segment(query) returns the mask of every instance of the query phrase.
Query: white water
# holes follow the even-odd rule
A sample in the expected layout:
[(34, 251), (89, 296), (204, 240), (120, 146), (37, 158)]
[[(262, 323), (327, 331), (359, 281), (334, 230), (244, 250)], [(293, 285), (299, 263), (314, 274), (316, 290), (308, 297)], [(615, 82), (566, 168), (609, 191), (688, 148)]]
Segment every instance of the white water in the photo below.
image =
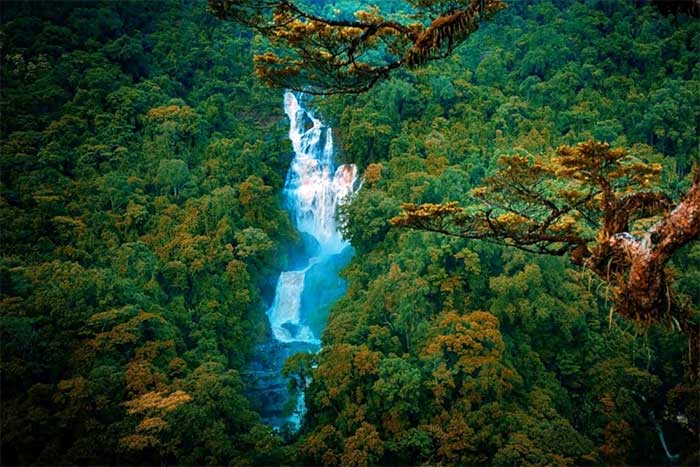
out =
[(332, 130), (315, 117), (313, 113), (303, 107), (294, 93), (286, 92), (284, 96), (284, 109), (290, 120), (289, 138), (292, 142), (295, 155), (287, 175), (284, 194), (287, 208), (297, 229), (313, 237), (318, 243), (320, 252), (317, 257), (309, 258), (308, 266), (300, 270), (283, 272), (278, 279), (273, 306), (267, 311), (274, 338), (282, 342), (302, 342), (318, 344), (320, 336), (315, 336), (309, 326), (302, 324), (304, 318), (301, 307), (306, 272), (322, 257), (338, 254), (348, 245), (338, 230), (335, 215), (337, 207), (352, 193), (357, 177), (357, 168), (353, 165), (342, 165), (335, 169)]

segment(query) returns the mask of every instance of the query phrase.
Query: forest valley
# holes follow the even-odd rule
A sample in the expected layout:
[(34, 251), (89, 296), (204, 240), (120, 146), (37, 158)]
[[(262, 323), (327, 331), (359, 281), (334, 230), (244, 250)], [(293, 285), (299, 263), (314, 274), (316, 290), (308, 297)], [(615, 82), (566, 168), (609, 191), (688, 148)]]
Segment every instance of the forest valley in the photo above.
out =
[[(700, 2), (652, 0), (281, 0), (47, 1), (0, 2), (0, 461), (1, 465), (59, 464), (126, 465), (700, 465)], [(267, 313), (280, 272), (288, 271), (304, 241), (283, 205), (284, 180), (294, 155), (282, 103), (284, 89), (305, 93), (306, 104), (334, 130), (337, 162), (357, 165), (362, 186), (339, 209), (336, 222), (356, 253), (341, 273), (347, 289), (331, 308), (318, 353), (304, 352), (289, 357), (283, 369), (293, 393), (304, 393), (305, 413), (298, 429), (262, 423), (260, 401), (250, 397), (250, 366), (257, 348), (271, 336)]]

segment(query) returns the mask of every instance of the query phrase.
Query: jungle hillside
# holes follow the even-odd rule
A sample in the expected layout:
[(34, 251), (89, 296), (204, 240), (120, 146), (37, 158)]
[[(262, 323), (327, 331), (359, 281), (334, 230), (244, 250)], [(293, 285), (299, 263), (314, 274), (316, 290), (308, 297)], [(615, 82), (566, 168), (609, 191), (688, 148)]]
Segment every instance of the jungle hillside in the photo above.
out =
[[(700, 3), (696, 0), (65, 0), (1, 1), (0, 7), (0, 465), (498, 465), (700, 465)], [(335, 242), (330, 252), (317, 230)]]

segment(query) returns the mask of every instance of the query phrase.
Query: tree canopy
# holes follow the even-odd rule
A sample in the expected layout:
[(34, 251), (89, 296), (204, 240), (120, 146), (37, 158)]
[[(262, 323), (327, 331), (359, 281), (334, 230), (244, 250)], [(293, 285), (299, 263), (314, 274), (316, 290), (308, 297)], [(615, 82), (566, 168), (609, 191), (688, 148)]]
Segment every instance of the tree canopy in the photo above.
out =
[[(325, 465), (698, 465), (700, 409), (693, 328), (700, 322), (700, 244), (697, 240), (697, 176), (700, 118), (697, 2), (550, 0), (493, 2), (380, 0), (375, 11), (359, 0), (95, 2), (0, 2), (0, 373), (0, 462), (4, 465), (271, 465), (294, 464)], [(339, 223), (355, 254), (341, 274), (347, 289), (330, 310), (320, 353), (293, 355), (282, 370), (306, 401), (306, 413), (297, 432), (262, 424), (265, 408), (255, 392), (257, 357), (274, 345), (266, 315), (280, 271), (292, 269), (304, 240), (294, 231), (282, 197), (292, 150), (279, 91), (268, 88), (254, 75), (254, 55), (275, 54), (261, 69), (275, 83), (332, 95), (303, 100), (332, 131), (336, 163), (357, 163), (363, 186), (339, 211)], [(219, 14), (254, 26), (219, 20), (207, 10), (219, 6)], [(348, 52), (360, 66), (351, 73)], [(310, 58), (302, 62), (294, 40)]]
[(666, 264), (677, 250), (700, 237), (700, 170), (696, 164), (690, 188), (675, 206), (667, 194), (654, 187), (660, 177), (661, 165), (646, 163), (623, 149), (611, 149), (608, 144), (589, 141), (577, 145), (560, 147), (554, 156), (531, 157), (520, 155), (501, 157), (497, 170), (471, 193), (480, 203), (465, 210), (454, 202), (442, 204), (403, 204), (403, 214), (392, 219), (392, 224), (474, 239), (481, 239), (533, 252), (554, 255), (568, 255), (571, 262), (589, 269), (613, 288), (618, 313), (644, 323), (663, 322), (697, 335), (697, 327), (694, 314), (676, 302), (667, 282)]

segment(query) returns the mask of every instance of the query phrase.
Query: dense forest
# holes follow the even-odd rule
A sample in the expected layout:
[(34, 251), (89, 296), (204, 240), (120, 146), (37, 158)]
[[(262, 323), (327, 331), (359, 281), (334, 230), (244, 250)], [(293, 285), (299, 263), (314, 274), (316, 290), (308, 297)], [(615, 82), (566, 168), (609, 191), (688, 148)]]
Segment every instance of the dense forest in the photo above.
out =
[[(336, 134), (339, 161), (358, 165), (362, 185), (341, 208), (337, 219), (356, 253), (342, 273), (348, 291), (332, 306), (319, 353), (301, 353), (289, 359), (283, 372), (305, 393), (306, 411), (298, 430), (262, 423), (257, 402), (248, 396), (250, 361), (271, 330), (265, 314), (278, 275), (287, 268), (302, 240), (284, 208), (281, 195), (292, 154), (280, 89), (269, 87), (255, 75), (254, 55), (266, 54), (271, 41), (244, 22), (222, 18), (206, 0), (33, 2), (1, 2), (0, 269), (1, 464), (258, 465), (697, 465), (700, 461), (700, 389), (697, 372), (700, 350), (691, 336), (700, 321), (700, 244), (696, 236), (670, 257), (665, 292), (688, 313), (686, 321), (637, 319), (622, 312), (614, 285), (564, 256), (543, 255), (491, 241), (434, 232), (406, 220), (406, 207), (456, 202), (468, 212), (480, 193), (509, 190), (498, 176), (513, 175), (513, 161), (557, 160), (588, 143), (617, 149), (613, 176), (621, 193), (629, 187), (660, 192), (675, 206), (691, 185), (700, 146), (700, 25), (694, 3), (597, 0), (509, 0), (445, 58), (400, 68), (358, 93), (308, 98)], [(380, 10), (398, 21), (418, 10), (464, 1), (316, 1), (295, 2), (328, 17)], [(645, 230), (661, 216), (639, 216), (629, 229)], [(584, 221), (569, 216), (556, 225), (567, 232)], [(553, 181), (557, 191), (566, 197), (572, 186)]]

